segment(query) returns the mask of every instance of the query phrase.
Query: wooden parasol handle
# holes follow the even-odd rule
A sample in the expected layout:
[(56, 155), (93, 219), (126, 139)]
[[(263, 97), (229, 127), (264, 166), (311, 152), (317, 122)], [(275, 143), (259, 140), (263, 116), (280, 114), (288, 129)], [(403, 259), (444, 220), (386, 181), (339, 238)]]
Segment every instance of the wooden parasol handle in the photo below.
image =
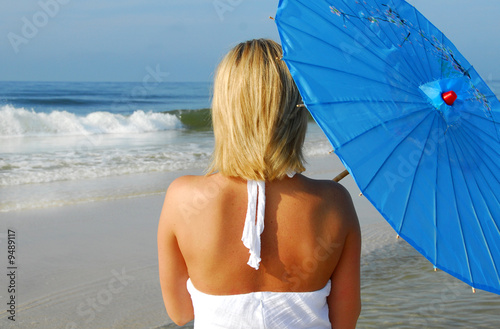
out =
[(349, 173), (347, 170), (344, 170), (343, 172), (336, 176), (333, 180), (336, 182), (338, 182), (350, 174)]

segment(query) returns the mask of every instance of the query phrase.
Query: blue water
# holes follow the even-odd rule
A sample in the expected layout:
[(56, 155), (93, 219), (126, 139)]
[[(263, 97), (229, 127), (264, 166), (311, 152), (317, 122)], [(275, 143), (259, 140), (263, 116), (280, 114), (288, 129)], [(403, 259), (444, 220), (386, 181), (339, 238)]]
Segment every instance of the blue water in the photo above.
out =
[(93, 112), (102, 111), (118, 114), (129, 115), (138, 110), (160, 112), (184, 109), (201, 109), (210, 107), (210, 97), (211, 83), (174, 83), (170, 82), (145, 84), (137, 83), (94, 82), (90, 83), (82, 82), (73, 83), (63, 82), (0, 82), (0, 106), (9, 105), (19, 108), (32, 109), (37, 112), (49, 113), (53, 111), (66, 111), (79, 115), (86, 115)]
[[(0, 213), (31, 208), (48, 207), (165, 192), (166, 183), (157, 177), (163, 174), (184, 171), (202, 172), (208, 164), (213, 147), (213, 138), (206, 108), (210, 107), (211, 83), (165, 83), (144, 85), (139, 83), (0, 82)], [(313, 126), (316, 135), (310, 143), (309, 154), (314, 155), (328, 154), (331, 148), (322, 133)]]

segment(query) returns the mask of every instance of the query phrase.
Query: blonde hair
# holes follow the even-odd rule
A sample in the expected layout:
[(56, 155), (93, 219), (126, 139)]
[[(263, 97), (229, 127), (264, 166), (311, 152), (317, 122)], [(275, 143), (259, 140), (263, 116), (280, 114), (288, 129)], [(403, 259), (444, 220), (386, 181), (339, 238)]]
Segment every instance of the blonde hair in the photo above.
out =
[(220, 63), (216, 71), (212, 104), (212, 117), (215, 139), (215, 147), (208, 175), (217, 171), (226, 176), (237, 177), (247, 180), (261, 180), (270, 181), (283, 178), (290, 171), (301, 172), (305, 171), (302, 151), (307, 125), (307, 109), (297, 106), (301, 101), (300, 94), (282, 57), (281, 46), (272, 40), (260, 39), (242, 43), (233, 48)]

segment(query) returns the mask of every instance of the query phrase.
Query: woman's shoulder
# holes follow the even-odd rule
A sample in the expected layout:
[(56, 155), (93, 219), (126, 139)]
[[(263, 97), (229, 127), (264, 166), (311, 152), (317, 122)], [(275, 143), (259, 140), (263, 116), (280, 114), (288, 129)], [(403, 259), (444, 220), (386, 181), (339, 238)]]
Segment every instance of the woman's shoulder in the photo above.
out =
[[(172, 181), (169, 186), (167, 190), (167, 194), (180, 194), (183, 196), (188, 197), (198, 190), (210, 189), (214, 189), (220, 185), (214, 177), (213, 175), (208, 176), (200, 175), (185, 175), (177, 178)], [(192, 192), (187, 194), (186, 192)]]
[(346, 223), (357, 225), (358, 221), (351, 196), (349, 192), (343, 185), (332, 180), (319, 180), (300, 175), (303, 177), (304, 183), (318, 201), (325, 212), (330, 215), (326, 217), (334, 217)]
[(169, 185), (167, 189), (166, 194), (165, 201), (176, 202), (185, 197), (187, 192), (189, 192), (195, 185), (195, 183), (199, 176), (189, 175), (181, 176), (173, 180)]
[(200, 215), (206, 213), (207, 209), (220, 190), (219, 182), (211, 176), (207, 176), (186, 175), (177, 178), (170, 183), (165, 196), (162, 214), (160, 218), (160, 222), (168, 223), (178, 228), (183, 227), (187, 224), (196, 222)]
[(183, 175), (185, 176), (180, 176), (174, 179), (170, 184), (168, 188), (168, 190), (174, 190), (188, 188), (191, 186), (202, 180), (207, 177), (203, 176), (197, 175)]
[(301, 175), (305, 186), (307, 186), (311, 191), (315, 191), (317, 195), (327, 200), (332, 201), (332, 200), (347, 201), (351, 199), (350, 194), (346, 188), (343, 185), (332, 180), (322, 180), (314, 179)]
[(211, 201), (220, 194), (220, 193), (227, 184), (226, 180), (218, 174), (204, 176), (190, 175), (181, 176), (172, 181), (167, 190), (166, 197), (166, 202), (176, 208), (185, 208), (187, 204), (196, 206), (205, 205)]

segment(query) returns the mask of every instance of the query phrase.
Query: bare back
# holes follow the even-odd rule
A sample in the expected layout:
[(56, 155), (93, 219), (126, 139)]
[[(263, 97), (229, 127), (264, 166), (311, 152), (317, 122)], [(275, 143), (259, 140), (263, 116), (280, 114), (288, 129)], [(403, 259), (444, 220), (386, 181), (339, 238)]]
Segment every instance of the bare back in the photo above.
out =
[(221, 295), (245, 293), (255, 291), (314, 291), (323, 288), (331, 277), (341, 256), (348, 232), (354, 228), (356, 223), (349, 220), (350, 200), (341, 186), (333, 182), (311, 180), (301, 175), (266, 184), (266, 196), (265, 229), (261, 236), (261, 266), (258, 271), (247, 265), (249, 252), (241, 240), (247, 207), (246, 181), (215, 174), (209, 177), (187, 176), (180, 179), (177, 194), (179, 198), (177, 204), (183, 216), (178, 220), (175, 233), (180, 250), (185, 260), (189, 275), (196, 287), (207, 293)]
[(361, 240), (358, 220), (348, 192), (339, 184), (329, 181), (310, 180), (302, 175), (266, 183), (265, 227), (261, 237), (261, 261), (259, 271), (247, 265), (249, 251), (241, 241), (247, 209), (247, 181), (216, 174), (210, 176), (186, 176), (176, 179), (168, 189), (158, 227), (158, 252), (160, 280), (165, 307), (175, 323), (182, 324), (192, 320), (194, 313), (191, 297), (185, 284), (189, 277), (195, 287), (205, 293), (213, 295), (232, 295), (258, 291), (285, 292), (304, 292), (321, 290), (331, 279), (331, 290), (327, 300), (332, 328), (354, 328), (360, 311), (360, 258)]

